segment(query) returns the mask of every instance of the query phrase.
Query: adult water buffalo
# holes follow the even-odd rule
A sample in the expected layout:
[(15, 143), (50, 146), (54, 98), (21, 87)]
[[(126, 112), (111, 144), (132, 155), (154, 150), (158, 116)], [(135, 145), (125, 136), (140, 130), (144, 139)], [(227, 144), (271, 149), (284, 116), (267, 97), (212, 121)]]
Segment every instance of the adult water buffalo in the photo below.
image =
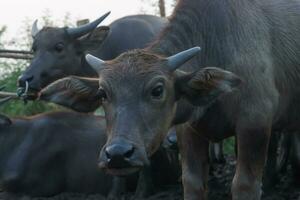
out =
[(100, 193), (107, 196), (112, 186), (112, 176), (107, 175), (97, 167), (97, 153), (99, 150), (99, 144), (103, 146), (106, 140), (105, 129), (105, 122), (102, 117), (96, 117), (92, 115), (81, 114), (72, 112), (57, 112), (39, 115), (28, 118), (16, 118), (12, 119), (0, 114), (0, 183), (4, 190), (9, 193), (36, 196), (51, 196), (63, 192)]
[(39, 31), (36, 20), (33, 25), (32, 30), (33, 43), (32, 48), (34, 55), (31, 63), (19, 78), (19, 94), (25, 98), (34, 99), (41, 88), (58, 79), (70, 75), (77, 75), (91, 77), (96, 77), (97, 73), (86, 63), (84, 57), (85, 53), (90, 52), (105, 59), (112, 59), (127, 50), (143, 47), (152, 40), (167, 23), (167, 19), (162, 18), (150, 15), (134, 15), (121, 18), (113, 22), (108, 26), (101, 26), (96, 29), (97, 25), (107, 17), (109, 13), (90, 23), (77, 28), (71, 28), (45, 27)]
[[(113, 60), (107, 61), (88, 55), (87, 60), (99, 73), (99, 79), (85, 79), (77, 77), (71, 77), (60, 80), (47, 87), (41, 94), (41, 99), (49, 100), (82, 111), (88, 111), (102, 105), (106, 115), (108, 139), (100, 154), (100, 166), (110, 172), (125, 174), (135, 171), (149, 162), (147, 157), (156, 151), (168, 130), (171, 126), (184, 123), (181, 127), (183, 134), (177, 134), (180, 148), (185, 199), (206, 199), (208, 164), (208, 139), (216, 141), (235, 134), (237, 138), (238, 154), (236, 171), (232, 185), (232, 200), (258, 200), (261, 196), (262, 177), (270, 135), (272, 127), (286, 127), (300, 114), (297, 98), (299, 94), (300, 72), (300, 1), (268, 0), (264, 1), (252, 0), (229, 0), (225, 1), (213, 0), (179, 0), (169, 24), (157, 40), (144, 49), (126, 52)], [(203, 47), (202, 53), (196, 56), (200, 49), (196, 45)]]

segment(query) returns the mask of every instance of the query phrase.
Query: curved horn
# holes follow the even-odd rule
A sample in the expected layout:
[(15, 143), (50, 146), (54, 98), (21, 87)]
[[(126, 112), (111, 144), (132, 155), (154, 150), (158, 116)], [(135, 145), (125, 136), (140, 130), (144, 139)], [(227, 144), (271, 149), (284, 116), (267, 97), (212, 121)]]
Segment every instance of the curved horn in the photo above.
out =
[(68, 28), (67, 31), (70, 36), (74, 38), (77, 38), (86, 34), (90, 32), (95, 29), (98, 25), (99, 24), (111, 13), (109, 12), (108, 12), (99, 18), (90, 23), (86, 24), (76, 28)]
[(174, 71), (183, 64), (195, 56), (201, 49), (200, 47), (194, 47), (189, 49), (178, 53), (174, 55), (167, 58), (167, 64), (170, 70), (170, 71)]
[(38, 21), (39, 20), (35, 20), (32, 26), (31, 34), (34, 39), (35, 37), (40, 30), (38, 27), (38, 23), (37, 25)]
[(91, 67), (97, 72), (101, 71), (102, 70), (105, 63), (106, 62), (90, 54), (88, 54), (85, 56), (86, 60)]

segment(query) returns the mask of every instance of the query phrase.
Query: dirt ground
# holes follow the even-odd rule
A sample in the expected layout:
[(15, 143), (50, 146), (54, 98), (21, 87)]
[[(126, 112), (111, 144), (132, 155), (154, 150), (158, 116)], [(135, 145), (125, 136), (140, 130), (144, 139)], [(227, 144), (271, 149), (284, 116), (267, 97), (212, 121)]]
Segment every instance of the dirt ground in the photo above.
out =
[[(231, 181), (233, 177), (235, 166), (235, 162), (233, 158), (227, 156), (226, 160), (226, 164), (215, 164), (212, 168), (210, 173), (209, 184), (210, 189), (209, 194), (209, 200), (230, 200), (230, 189)], [(264, 192), (262, 200), (300, 200), (300, 186), (296, 186), (293, 182), (293, 175), (289, 166), (287, 170), (284, 174), (281, 174), (277, 184), (272, 191), (273, 192), (265, 193)], [(107, 199), (99, 195), (94, 195), (72, 194), (65, 193), (49, 198), (37, 198), (21, 197), (16, 200), (103, 200)], [(182, 189), (179, 183), (177, 186), (171, 186), (166, 188), (162, 188), (162, 191), (146, 199), (147, 200), (182, 200)], [(121, 200), (133, 200), (133, 194), (126, 194), (119, 199)], [(0, 199), (5, 199), (0, 193)]]

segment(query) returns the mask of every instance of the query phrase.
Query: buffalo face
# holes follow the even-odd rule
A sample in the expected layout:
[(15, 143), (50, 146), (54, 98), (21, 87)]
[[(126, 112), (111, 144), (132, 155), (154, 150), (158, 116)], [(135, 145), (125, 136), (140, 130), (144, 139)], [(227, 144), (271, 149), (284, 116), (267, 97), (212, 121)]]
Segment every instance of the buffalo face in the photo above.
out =
[[(168, 131), (174, 124), (178, 117), (178, 113), (183, 113), (181, 106), (181, 100), (187, 102), (196, 109), (206, 106), (222, 94), (231, 91), (231, 89), (239, 85), (240, 79), (232, 73), (218, 68), (203, 68), (197, 71), (190, 73), (181, 72), (176, 69), (194, 56), (200, 49), (194, 48), (167, 58), (141, 50), (136, 50), (129, 52), (123, 54), (114, 60), (110, 61), (103, 61), (92, 56), (87, 56), (87, 61), (99, 74), (99, 79), (88, 80), (77, 77), (66, 78), (53, 83), (42, 91), (40, 98), (49, 101), (70, 107), (79, 111), (90, 111), (101, 105), (103, 106), (107, 124), (107, 135), (108, 139), (101, 151), (100, 156), (99, 166), (116, 175), (124, 175), (136, 171), (142, 167), (149, 164), (148, 158), (157, 150), (162, 143)], [(189, 114), (182, 122), (191, 118), (192, 112), (185, 112)]]
[(109, 27), (100, 27), (96, 29), (97, 25), (110, 13), (107, 13), (98, 19), (90, 23), (77, 28), (67, 28), (45, 27), (39, 31), (35, 22), (32, 28), (33, 44), (32, 49), (34, 56), (30, 64), (20, 77), (18, 81), (19, 89), (18, 93), (26, 98), (35, 99), (38, 92), (45, 86), (54, 81), (69, 75), (94, 76), (98, 75), (90, 68), (83, 68), (84, 58), (84, 52), (88, 50), (92, 50), (98, 47), (106, 37), (109, 31)]

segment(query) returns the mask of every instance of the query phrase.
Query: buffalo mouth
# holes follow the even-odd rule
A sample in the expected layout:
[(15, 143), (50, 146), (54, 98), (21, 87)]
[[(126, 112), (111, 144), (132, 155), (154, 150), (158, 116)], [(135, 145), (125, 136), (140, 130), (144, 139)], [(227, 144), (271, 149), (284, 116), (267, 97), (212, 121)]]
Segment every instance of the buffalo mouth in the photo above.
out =
[(136, 172), (140, 171), (141, 168), (139, 167), (130, 167), (126, 168), (105, 168), (106, 173), (110, 174), (114, 176), (126, 176), (130, 174), (136, 173)]
[(143, 165), (130, 165), (128, 162), (126, 166), (119, 167), (121, 166), (112, 166), (109, 164), (105, 162), (100, 162), (98, 165), (99, 168), (103, 170), (107, 173), (116, 176), (124, 176), (135, 173), (136, 172), (140, 171), (143, 167)]

